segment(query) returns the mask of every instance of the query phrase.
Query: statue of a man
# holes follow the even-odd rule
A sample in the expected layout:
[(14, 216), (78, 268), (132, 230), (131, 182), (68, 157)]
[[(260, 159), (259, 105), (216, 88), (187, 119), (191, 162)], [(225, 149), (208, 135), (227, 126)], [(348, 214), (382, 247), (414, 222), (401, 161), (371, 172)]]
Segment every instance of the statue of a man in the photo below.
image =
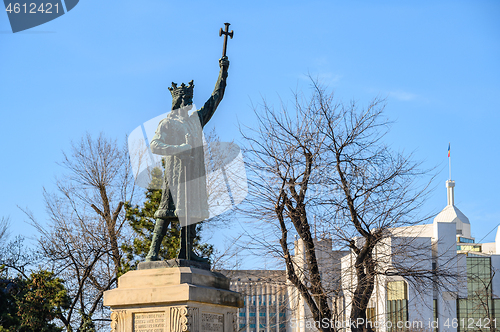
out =
[(196, 235), (196, 223), (209, 217), (205, 176), (202, 128), (207, 124), (223, 97), (225, 89), (229, 62), (225, 55), (219, 61), (220, 69), (219, 76), (213, 92), (211, 96), (202, 108), (189, 114), (193, 106), (193, 80), (187, 87), (184, 83), (178, 86), (174, 83), (169, 89), (172, 95), (172, 110), (165, 119), (160, 122), (150, 145), (153, 153), (164, 156), (164, 164), (165, 168), (161, 200), (160, 205), (154, 216), (156, 220), (151, 247), (145, 261), (157, 261), (161, 243), (171, 222), (180, 219), (182, 227), (181, 236), (181, 248), (178, 258), (199, 261), (207, 261), (192, 252), (193, 240)]

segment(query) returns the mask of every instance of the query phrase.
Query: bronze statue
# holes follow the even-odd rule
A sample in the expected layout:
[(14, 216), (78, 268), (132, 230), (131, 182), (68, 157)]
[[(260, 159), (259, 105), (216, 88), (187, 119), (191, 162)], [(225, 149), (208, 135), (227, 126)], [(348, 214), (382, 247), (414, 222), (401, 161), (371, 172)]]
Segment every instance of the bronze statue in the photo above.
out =
[(151, 247), (145, 261), (156, 261), (162, 240), (169, 226), (172, 221), (180, 220), (182, 228), (181, 235), (181, 248), (178, 258), (204, 262), (207, 260), (197, 256), (192, 250), (193, 240), (196, 234), (196, 223), (209, 217), (205, 178), (205, 174), (202, 129), (209, 121), (223, 97), (225, 89), (229, 62), (225, 53), (228, 34), (232, 39), (232, 34), (227, 31), (229, 24), (226, 23), (226, 32), (221, 31), (225, 36), (223, 56), (219, 61), (220, 70), (218, 79), (213, 92), (211, 96), (202, 108), (189, 114), (193, 106), (193, 80), (186, 86), (183, 82), (179, 87), (173, 82), (170, 90), (172, 97), (172, 111), (159, 124), (150, 145), (152, 152), (164, 156), (165, 167), (161, 203), (154, 216), (156, 220)]

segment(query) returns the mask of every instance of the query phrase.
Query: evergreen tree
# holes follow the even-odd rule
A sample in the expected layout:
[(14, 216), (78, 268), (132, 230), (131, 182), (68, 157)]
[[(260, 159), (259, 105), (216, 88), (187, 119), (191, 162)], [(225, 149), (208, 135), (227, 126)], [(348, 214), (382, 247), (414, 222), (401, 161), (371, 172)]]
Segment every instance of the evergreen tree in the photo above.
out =
[(52, 272), (42, 270), (32, 273), (27, 280), (20, 277), (8, 282), (3, 282), (0, 287), (0, 331), (9, 331), (30, 332), (34, 331), (45, 332), (58, 332), (63, 329), (51, 322), (60, 315), (64, 309), (68, 309), (70, 299), (61, 279), (55, 278)]
[(14, 331), (18, 328), (20, 323), (17, 314), (17, 310), (16, 299), (14, 296), (18, 291), (18, 283), (14, 280), (3, 278), (3, 272), (6, 266), (0, 266), (0, 276), (2, 276), (2, 279), (0, 279), (0, 332), (9, 331)]
[(80, 310), (79, 312), (82, 318), (81, 325), (78, 330), (78, 332), (96, 332), (96, 329), (94, 321), (93, 322), (92, 317), (86, 314)]

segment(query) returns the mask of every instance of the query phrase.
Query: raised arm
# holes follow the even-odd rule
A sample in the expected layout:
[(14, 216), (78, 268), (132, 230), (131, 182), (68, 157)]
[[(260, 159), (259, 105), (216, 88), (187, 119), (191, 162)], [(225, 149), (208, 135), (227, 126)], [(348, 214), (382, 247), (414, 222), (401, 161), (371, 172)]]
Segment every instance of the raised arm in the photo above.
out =
[(198, 114), (202, 128), (206, 125), (214, 113), (223, 97), (226, 85), (226, 82), (228, 74), (228, 70), (229, 62), (226, 56), (219, 60), (220, 70), (218, 79), (213, 92), (211, 96), (201, 109), (194, 113)]

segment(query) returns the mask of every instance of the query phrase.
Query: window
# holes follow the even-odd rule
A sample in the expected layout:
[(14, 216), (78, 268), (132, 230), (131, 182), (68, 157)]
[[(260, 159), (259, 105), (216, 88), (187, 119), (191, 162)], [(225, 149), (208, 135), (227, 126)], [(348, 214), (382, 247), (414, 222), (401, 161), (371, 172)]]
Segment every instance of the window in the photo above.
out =
[(373, 325), (371, 325), (375, 330), (376, 316), (376, 308), (372, 307), (374, 308), (367, 308), (366, 311), (366, 316), (367, 322), (369, 322)]
[(388, 282), (387, 287), (387, 300), (407, 300), (407, 285), (405, 281), (396, 281), (394, 282)]
[(480, 252), (481, 252), (481, 246), (479, 245), (457, 245), (457, 250), (467, 251)]
[[(387, 285), (387, 321), (390, 321), (392, 326), (387, 329), (390, 332), (403, 331), (408, 330), (404, 328), (402, 329), (397, 328), (398, 322), (404, 322), (408, 321), (408, 294), (407, 285), (405, 281), (396, 281), (392, 282), (388, 282)], [(401, 326), (401, 323), (398, 324)]]
[[(495, 325), (494, 319), (499, 318), (496, 314), (500, 312), (496, 305), (500, 303), (492, 299), (491, 280), (491, 261), (490, 257), (472, 257), (470, 256), (466, 258), (467, 266), (467, 298), (457, 299), (457, 317), (459, 322), (464, 322), (459, 324), (456, 332), (467, 331), (476, 331), (489, 330), (489, 328), (484, 326), (486, 324), (489, 326)], [(493, 322), (490, 324), (486, 323)]]

